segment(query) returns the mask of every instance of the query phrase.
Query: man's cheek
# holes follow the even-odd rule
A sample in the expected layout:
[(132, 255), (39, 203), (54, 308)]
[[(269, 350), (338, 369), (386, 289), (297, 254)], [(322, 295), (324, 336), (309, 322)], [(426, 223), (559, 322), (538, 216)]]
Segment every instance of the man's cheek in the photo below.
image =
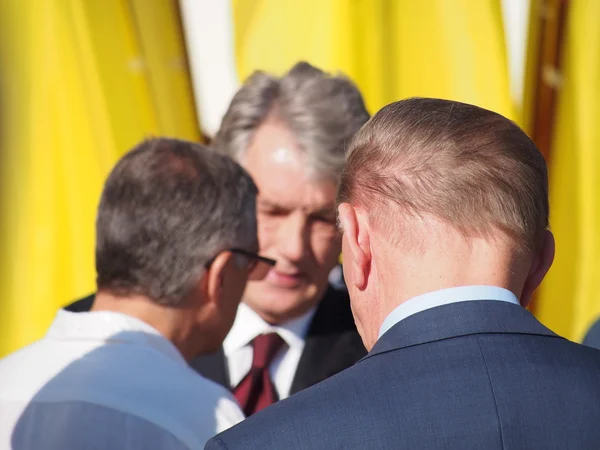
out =
[(267, 220), (259, 220), (258, 225), (258, 235), (259, 245), (261, 249), (267, 248), (271, 245), (275, 235), (277, 228), (276, 224), (271, 221)]

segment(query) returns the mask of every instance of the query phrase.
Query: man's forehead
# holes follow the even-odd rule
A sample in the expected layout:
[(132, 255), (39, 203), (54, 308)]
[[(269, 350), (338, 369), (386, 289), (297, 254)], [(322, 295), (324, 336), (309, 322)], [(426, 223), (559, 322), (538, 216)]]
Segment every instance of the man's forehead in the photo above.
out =
[(259, 127), (244, 158), (240, 161), (253, 178), (259, 190), (258, 201), (260, 206), (288, 210), (302, 209), (309, 213), (328, 212), (334, 209), (337, 183), (334, 179), (316, 179), (313, 175), (305, 154), (299, 146), (292, 132), (280, 122), (267, 122)]
[(282, 145), (274, 147), (270, 156), (273, 158), (274, 162), (281, 164), (299, 164), (303, 163), (300, 152), (296, 149), (289, 146)]
[(254, 141), (246, 151), (240, 162), (250, 171), (257, 170), (274, 170), (275, 167), (287, 168), (294, 169), (294, 168), (301, 169), (305, 167), (306, 163), (306, 157), (304, 153), (297, 143), (291, 139), (265, 139)]

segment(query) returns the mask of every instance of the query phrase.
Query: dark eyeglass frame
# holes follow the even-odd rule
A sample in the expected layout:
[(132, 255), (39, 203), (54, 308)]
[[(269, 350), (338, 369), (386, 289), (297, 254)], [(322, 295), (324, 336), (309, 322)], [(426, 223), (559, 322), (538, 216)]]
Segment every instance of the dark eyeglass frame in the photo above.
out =
[[(276, 264), (276, 260), (261, 256), (256, 253), (241, 249), (237, 248), (230, 248), (222, 251), (228, 251), (235, 254), (239, 254), (249, 258), (250, 260), (254, 262), (249, 268), (249, 270), (252, 270), (257, 262), (263, 262), (273, 268)], [(206, 264), (206, 268), (209, 268), (215, 260), (216, 256), (215, 256)]]
[(228, 251), (242, 255), (247, 257), (256, 262), (263, 262), (273, 268), (276, 264), (276, 260), (271, 259), (260, 255), (256, 253), (237, 248), (232, 248), (227, 250)]

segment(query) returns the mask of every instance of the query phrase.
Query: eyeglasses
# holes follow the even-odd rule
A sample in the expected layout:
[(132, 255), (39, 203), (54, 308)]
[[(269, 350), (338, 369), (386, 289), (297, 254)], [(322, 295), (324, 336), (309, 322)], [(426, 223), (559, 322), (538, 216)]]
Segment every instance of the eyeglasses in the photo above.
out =
[[(226, 250), (234, 254), (241, 255), (248, 259), (247, 267), (249, 274), (247, 279), (254, 281), (262, 280), (266, 276), (270, 269), (276, 265), (276, 261), (272, 259), (264, 257), (252, 252), (237, 248), (231, 248)], [(208, 268), (213, 262), (215, 258), (212, 258), (206, 266)]]
[(264, 257), (252, 252), (237, 248), (228, 249), (230, 252), (241, 255), (249, 259), (248, 265), (249, 275), (248, 279), (253, 281), (262, 280), (266, 276), (270, 269), (276, 265), (276, 260)]

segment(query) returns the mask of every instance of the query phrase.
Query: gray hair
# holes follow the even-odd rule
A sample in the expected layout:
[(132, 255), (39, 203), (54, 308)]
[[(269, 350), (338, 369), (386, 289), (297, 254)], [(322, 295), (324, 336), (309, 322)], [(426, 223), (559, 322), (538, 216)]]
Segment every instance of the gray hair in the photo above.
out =
[(98, 209), (97, 224), (96, 263), (98, 288), (120, 296), (143, 295), (162, 305), (171, 306), (181, 305), (204, 272), (208, 264), (219, 252), (231, 248), (238, 248), (254, 251), (258, 249), (255, 204), (257, 189), (249, 175), (234, 161), (198, 144), (174, 139), (160, 138), (144, 141), (124, 156), (115, 167), (107, 179)]
[(256, 129), (271, 115), (282, 121), (295, 136), (307, 159), (307, 165), (316, 177), (337, 179), (344, 165), (346, 146), (352, 137), (369, 118), (362, 96), (355, 84), (343, 75), (331, 76), (305, 62), (299, 62), (281, 79), (260, 71), (253, 73), (235, 95), (223, 119), (220, 129), (215, 137), (214, 146), (217, 150), (234, 158), (239, 161), (249, 146)]

